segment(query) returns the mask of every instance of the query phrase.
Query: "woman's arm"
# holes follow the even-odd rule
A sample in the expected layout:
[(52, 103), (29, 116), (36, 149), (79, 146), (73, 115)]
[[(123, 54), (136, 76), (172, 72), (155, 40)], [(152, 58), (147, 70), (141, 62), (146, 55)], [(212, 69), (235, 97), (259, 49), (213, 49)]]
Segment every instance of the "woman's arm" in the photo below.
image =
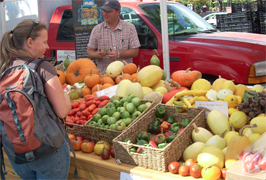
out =
[(59, 118), (63, 118), (68, 115), (68, 114), (71, 109), (71, 101), (69, 95), (65, 93), (63, 93), (63, 90), (60, 82), (58, 77), (56, 76), (54, 76), (46, 82), (44, 86), (45, 90), (45, 92), (50, 103), (52, 104), (54, 111)]

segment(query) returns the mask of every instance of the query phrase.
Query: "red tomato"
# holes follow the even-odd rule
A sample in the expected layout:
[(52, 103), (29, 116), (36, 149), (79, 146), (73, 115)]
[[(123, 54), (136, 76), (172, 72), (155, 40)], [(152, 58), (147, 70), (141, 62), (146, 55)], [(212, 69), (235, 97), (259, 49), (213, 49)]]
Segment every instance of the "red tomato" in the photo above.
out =
[(110, 153), (113, 158), (115, 158), (115, 155), (114, 146), (113, 144), (110, 148)]
[(171, 162), (168, 166), (169, 173), (170, 172), (174, 174), (177, 174), (180, 167), (180, 164), (176, 161)]
[(77, 117), (79, 117), (83, 114), (82, 113), (81, 111), (77, 111), (76, 114)]
[(85, 110), (87, 106), (85, 105), (87, 104), (83, 103), (79, 105), (79, 107), (81, 111)]
[(203, 178), (206, 180), (218, 180), (221, 176), (221, 170), (216, 166), (209, 166), (207, 167), (206, 167), (202, 169), (202, 173), (201, 173)]
[(255, 168), (255, 163), (252, 161), (245, 161), (244, 164), (244, 168), (245, 172), (249, 173), (254, 172), (254, 171), (256, 167)]
[(77, 139), (70, 139), (72, 145), (75, 151), (77, 151), (81, 150), (81, 146), (83, 142), (81, 140)]
[(185, 161), (185, 165), (189, 167), (189, 170), (192, 166), (192, 165), (196, 163), (193, 159), (188, 159)]
[(97, 108), (96, 104), (92, 104), (88, 107), (88, 111), (91, 112), (96, 108)]
[(72, 116), (76, 114), (76, 109), (74, 109), (70, 110), (71, 111), (67, 114), (70, 116)]
[(189, 167), (185, 165), (182, 165), (180, 166), (178, 171), (181, 176), (188, 176), (189, 174)]
[(68, 135), (69, 139), (75, 139), (76, 138), (75, 135), (69, 133)]
[(95, 145), (92, 141), (88, 141), (84, 142), (84, 140), (81, 146), (81, 149), (83, 152), (90, 153), (94, 151), (94, 147)]
[(101, 151), (101, 155), (100, 153), (102, 159), (106, 160), (110, 158), (110, 151), (105, 148), (103, 148), (102, 153)]
[(77, 108), (79, 107), (79, 103), (77, 102), (72, 102), (71, 105), (72, 109)]
[(222, 179), (226, 179), (226, 172), (228, 168), (222, 168), (221, 171), (221, 177)]
[(80, 99), (78, 103), (81, 104), (85, 104), (85, 99), (83, 98), (81, 99)]
[(239, 156), (239, 158), (241, 161), (245, 161), (244, 160), (247, 156), (251, 154), (249, 151), (242, 151)]
[(78, 139), (82, 141), (84, 140), (84, 137), (82, 136), (77, 136), (76, 139)]
[(202, 165), (201, 167), (198, 163), (194, 163), (190, 168), (190, 175), (195, 178), (200, 178), (201, 177)]
[(264, 159), (260, 159), (257, 164), (260, 169), (262, 170), (266, 170), (266, 158), (262, 158)]

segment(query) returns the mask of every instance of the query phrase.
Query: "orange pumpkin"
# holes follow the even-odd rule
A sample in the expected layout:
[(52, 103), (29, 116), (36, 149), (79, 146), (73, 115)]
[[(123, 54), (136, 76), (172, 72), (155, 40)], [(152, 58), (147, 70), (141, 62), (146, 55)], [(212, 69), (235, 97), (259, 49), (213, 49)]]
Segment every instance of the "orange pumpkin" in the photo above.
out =
[(97, 84), (93, 86), (91, 92), (93, 93), (97, 91), (99, 91), (103, 89), (103, 85), (101, 84)]
[(131, 75), (132, 74), (137, 72), (137, 68), (136, 64), (132, 63), (128, 63), (125, 61), (123, 61), (125, 64), (124, 68), (122, 69), (123, 73), (127, 73)]
[(91, 89), (85, 86), (85, 87), (82, 88), (81, 91), (83, 97), (85, 97), (87, 95), (91, 94)]
[(202, 76), (201, 72), (200, 72), (196, 70), (190, 71), (190, 68), (186, 69), (188, 70), (182, 70), (176, 71), (171, 75), (171, 79), (180, 84), (180, 86), (187, 87), (191, 87), (191, 86), (195, 80), (196, 81), (198, 78), (199, 80)]
[(109, 83), (105, 83), (104, 85), (103, 83), (103, 89), (109, 88), (109, 87), (113, 86), (113, 85)]
[(61, 85), (64, 85), (66, 82), (66, 76), (63, 71), (59, 70), (57, 70), (58, 75), (59, 73), (59, 78)]
[(119, 84), (121, 80), (122, 81), (123, 79), (127, 79), (131, 81), (132, 81), (132, 78), (130, 74), (126, 73), (123, 74), (118, 76), (117, 76), (115, 80), (116, 84)]
[(104, 76), (106, 77), (102, 77), (102, 84), (104, 84), (108, 83), (114, 85), (115, 85), (115, 84), (114, 80), (110, 77), (108, 76)]
[[(83, 81), (84, 80), (86, 76), (90, 74), (90, 72), (93, 74), (97, 74), (98, 76), (98, 70), (96, 66), (92, 60), (85, 58), (81, 58), (76, 60), (71, 63), (70, 64), (67, 69), (66, 74), (67, 82), (71, 85), (72, 85), (77, 82)], [(92, 69), (92, 73), (91, 71)]]
[(100, 84), (101, 83), (101, 79), (99, 75), (98, 74), (94, 74), (92, 73), (93, 69), (91, 69), (91, 73), (84, 78), (84, 82), (87, 87), (91, 88), (95, 86), (96, 84)]

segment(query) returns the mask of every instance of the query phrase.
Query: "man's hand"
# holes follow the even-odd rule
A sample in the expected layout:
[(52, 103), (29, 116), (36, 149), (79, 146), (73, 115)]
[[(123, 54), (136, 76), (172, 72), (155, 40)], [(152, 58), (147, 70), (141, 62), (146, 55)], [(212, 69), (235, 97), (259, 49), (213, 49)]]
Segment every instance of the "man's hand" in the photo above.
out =
[(107, 56), (109, 56), (110, 60), (114, 61), (117, 60), (118, 54), (118, 52), (113, 50), (109, 51), (111, 52), (108, 52)]

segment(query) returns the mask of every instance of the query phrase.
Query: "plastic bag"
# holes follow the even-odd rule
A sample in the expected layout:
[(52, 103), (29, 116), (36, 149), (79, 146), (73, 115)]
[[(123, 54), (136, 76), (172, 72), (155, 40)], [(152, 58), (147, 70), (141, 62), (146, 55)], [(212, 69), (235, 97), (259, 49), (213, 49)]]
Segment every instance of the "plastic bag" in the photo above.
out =
[(242, 151), (239, 155), (239, 159), (241, 160), (244, 174), (248, 174), (259, 173), (263, 171), (265, 172), (266, 170), (266, 133), (264, 133), (260, 138), (251, 144)]

